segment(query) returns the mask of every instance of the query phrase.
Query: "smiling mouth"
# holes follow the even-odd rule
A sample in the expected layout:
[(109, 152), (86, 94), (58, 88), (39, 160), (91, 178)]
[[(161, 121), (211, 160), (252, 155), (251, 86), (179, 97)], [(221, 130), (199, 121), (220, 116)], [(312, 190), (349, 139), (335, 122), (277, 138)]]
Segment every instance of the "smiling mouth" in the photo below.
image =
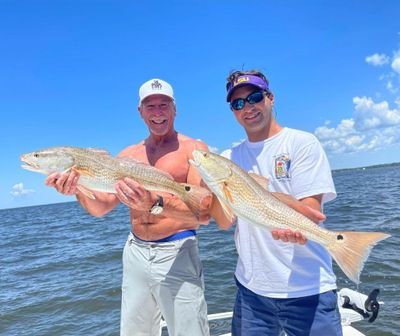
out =
[(150, 121), (154, 124), (159, 125), (163, 124), (167, 122), (167, 119), (153, 119)]
[(260, 113), (254, 113), (244, 116), (244, 119), (247, 120), (252, 120), (259, 116)]

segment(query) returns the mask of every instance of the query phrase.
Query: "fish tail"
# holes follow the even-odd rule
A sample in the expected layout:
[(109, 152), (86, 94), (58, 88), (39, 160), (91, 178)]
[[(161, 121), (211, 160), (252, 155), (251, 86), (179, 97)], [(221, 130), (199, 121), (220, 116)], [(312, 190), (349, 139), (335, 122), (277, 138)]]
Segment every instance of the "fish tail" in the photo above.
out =
[(203, 201), (206, 197), (210, 197), (211, 202), (211, 193), (208, 189), (195, 185), (188, 184), (182, 183), (183, 191), (179, 195), (183, 201), (197, 218), (200, 218), (201, 209), (204, 209), (204, 205), (202, 206)]
[(334, 232), (337, 234), (335, 243), (326, 247), (334, 259), (343, 271), (350, 279), (356, 283), (360, 283), (359, 277), (365, 263), (373, 247), (380, 241), (391, 236), (388, 234), (377, 232), (353, 232), (346, 231), (342, 232)]

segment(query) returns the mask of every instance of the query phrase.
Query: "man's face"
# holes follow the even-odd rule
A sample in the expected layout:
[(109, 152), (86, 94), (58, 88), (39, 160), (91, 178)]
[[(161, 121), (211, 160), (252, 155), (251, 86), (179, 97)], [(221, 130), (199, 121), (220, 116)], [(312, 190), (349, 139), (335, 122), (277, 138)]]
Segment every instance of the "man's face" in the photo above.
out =
[[(252, 137), (252, 135), (256, 135), (268, 129), (272, 119), (272, 114), (273, 96), (264, 96), (264, 99), (259, 102), (260, 103), (250, 104), (246, 101), (244, 108), (240, 110), (236, 110), (232, 109), (238, 122), (244, 127), (250, 140)], [(233, 93), (230, 100), (231, 102), (236, 99), (241, 98), (245, 99), (250, 94), (259, 90), (253, 86), (243, 86), (236, 89)]]
[(140, 114), (144, 121), (148, 125), (149, 131), (155, 135), (162, 136), (168, 134), (173, 128), (174, 120), (176, 113), (175, 105), (171, 98), (164, 95), (151, 95), (143, 100), (142, 103), (139, 107)]

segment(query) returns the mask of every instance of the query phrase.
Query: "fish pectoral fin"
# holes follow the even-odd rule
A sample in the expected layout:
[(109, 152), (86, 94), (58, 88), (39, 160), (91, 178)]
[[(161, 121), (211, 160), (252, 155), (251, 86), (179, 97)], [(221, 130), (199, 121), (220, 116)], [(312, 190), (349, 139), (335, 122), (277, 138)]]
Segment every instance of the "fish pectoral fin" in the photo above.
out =
[(88, 189), (84, 187), (81, 185), (77, 185), (77, 189), (83, 194), (90, 199), (95, 200), (96, 198), (94, 194)]
[(266, 177), (262, 176), (259, 175), (252, 172), (247, 173), (261, 186), (266, 189), (268, 189), (269, 183), (270, 183), (268, 179)]
[(76, 171), (77, 172), (81, 175), (92, 177), (94, 177), (95, 176), (93, 172), (86, 168), (80, 167), (82, 168), (72, 167), (71, 169)]
[(231, 203), (233, 203), (233, 198), (228, 188), (228, 186), (226, 182), (223, 182), (222, 185), (222, 189), (225, 196), (227, 200)]
[(228, 186), (226, 182), (222, 182), (222, 191), (224, 195), (224, 196), (227, 201), (219, 197), (217, 197), (220, 203), (224, 213), (226, 217), (230, 220), (231, 220), (235, 217), (234, 213), (231, 208), (228, 204), (228, 202), (233, 203), (233, 198), (228, 188)]

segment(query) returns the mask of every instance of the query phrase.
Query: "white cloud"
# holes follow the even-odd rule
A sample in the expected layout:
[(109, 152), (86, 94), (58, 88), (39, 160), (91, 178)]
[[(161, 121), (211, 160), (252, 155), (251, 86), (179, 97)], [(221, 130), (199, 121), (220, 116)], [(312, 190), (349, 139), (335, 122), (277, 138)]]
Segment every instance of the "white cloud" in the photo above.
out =
[(384, 54), (379, 54), (375, 53), (375, 54), (366, 57), (365, 61), (369, 64), (371, 64), (375, 66), (380, 66), (389, 63), (390, 58)]
[(362, 97), (353, 97), (354, 109), (353, 117), (349, 119), (344, 119), (335, 127), (320, 126), (315, 130), (315, 134), (320, 140), (327, 152), (340, 153), (346, 153), (376, 150), (389, 145), (400, 144), (400, 110), (398, 104), (398, 108), (391, 109), (386, 101), (375, 103), (372, 98)]
[(31, 189), (25, 189), (23, 183), (21, 182), (19, 183), (14, 185), (11, 190), (10, 193), (13, 197), (20, 197), (35, 192), (35, 190)]
[(354, 126), (354, 120), (352, 119), (345, 119), (340, 122), (340, 123), (336, 128), (334, 127), (330, 128), (326, 126), (322, 126), (317, 128), (315, 132), (316, 136), (321, 140), (327, 140), (333, 138), (339, 138), (348, 136), (355, 133)]
[[(385, 100), (377, 102), (369, 97), (353, 97), (354, 110), (350, 118), (346, 118), (340, 121), (337, 126), (332, 126), (331, 123), (326, 122), (315, 130), (315, 134), (320, 140), (327, 152), (340, 153), (348, 153), (364, 151), (374, 151), (392, 145), (400, 145), (400, 96), (394, 97), (394, 107), (391, 108), (389, 103)], [(386, 89), (391, 93), (397, 95), (400, 91), (400, 49), (393, 52), (393, 57), (377, 53), (365, 58), (367, 63), (376, 66), (381, 66), (388, 64), (389, 70), (379, 76), (379, 80), (386, 82)], [(381, 95), (376, 95), (376, 97), (381, 97)]]
[(233, 142), (231, 146), (234, 147), (238, 146), (239, 145), (243, 142), (245, 141), (245, 139), (241, 139), (241, 140), (234, 142)]
[(387, 101), (383, 101), (379, 103), (375, 103), (371, 98), (361, 97), (356, 97), (352, 99), (355, 106), (355, 111), (354, 116), (358, 129), (363, 130), (389, 126), (396, 125), (400, 124), (400, 110), (396, 109), (390, 109)]
[(393, 55), (394, 56), (390, 57), (384, 54), (379, 54), (377, 53), (373, 55), (366, 57), (366, 62), (374, 66), (382, 66), (388, 64), (390, 69), (388, 72), (384, 73), (379, 76), (379, 80), (386, 81), (386, 88), (390, 93), (394, 94), (398, 94), (400, 91), (400, 49), (397, 50), (393, 51)]
[[(217, 147), (209, 145), (207, 145), (210, 152), (217, 153), (218, 153), (219, 149)], [(196, 141), (205, 142), (201, 139), (199, 138), (195, 140), (198, 140)]]
[(212, 146), (208, 146), (210, 152), (215, 153), (217, 153), (218, 155), (219, 149), (216, 147)]
[(391, 67), (396, 73), (400, 75), (400, 52), (397, 52), (393, 58), (392, 62)]

